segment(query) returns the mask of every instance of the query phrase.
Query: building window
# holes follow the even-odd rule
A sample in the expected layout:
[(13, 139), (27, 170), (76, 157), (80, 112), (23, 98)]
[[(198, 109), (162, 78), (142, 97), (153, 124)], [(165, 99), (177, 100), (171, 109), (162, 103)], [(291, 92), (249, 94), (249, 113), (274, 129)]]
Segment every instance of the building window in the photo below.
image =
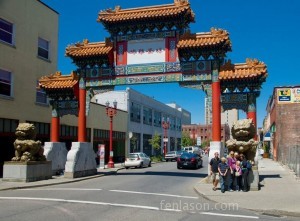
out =
[(0, 40), (4, 42), (8, 43), (12, 45), (13, 43), (13, 24), (0, 18)]
[(141, 113), (140, 114), (141, 110), (141, 106), (138, 104), (132, 102), (130, 109), (131, 114), (130, 115), (130, 119), (131, 121), (140, 123), (141, 121), (141, 115), (140, 117)]
[(145, 107), (143, 107), (143, 123), (148, 125), (152, 125), (152, 109)]
[(17, 127), (19, 123), (19, 121), (17, 120), (12, 119), (8, 119), (0, 118), (0, 133), (15, 133)]
[(0, 69), (0, 95), (11, 96), (12, 96), (12, 76), (11, 72)]
[(49, 42), (46, 40), (39, 37), (38, 40), (38, 56), (48, 60), (49, 58)]
[(39, 86), (37, 81), (36, 97), (36, 102), (39, 103), (44, 104), (48, 104), (47, 96), (45, 91), (42, 89), (37, 86)]

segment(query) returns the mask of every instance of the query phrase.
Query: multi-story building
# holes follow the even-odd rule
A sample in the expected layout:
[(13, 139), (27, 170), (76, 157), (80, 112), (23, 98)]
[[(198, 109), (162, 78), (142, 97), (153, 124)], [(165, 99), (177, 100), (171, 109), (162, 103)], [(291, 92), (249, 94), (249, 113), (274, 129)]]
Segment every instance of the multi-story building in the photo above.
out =
[[(238, 119), (239, 121), (239, 114), (237, 109), (230, 109), (232, 110), (227, 110), (221, 113), (221, 124), (226, 125), (226, 124), (228, 125), (230, 132), (233, 125), (233, 123), (237, 121)], [(230, 133), (230, 138), (232, 138), (231, 131)]]
[[(56, 73), (57, 67), (58, 27), (58, 13), (40, 1), (36, 0), (28, 0), (24, 1), (14, 0), (1, 0), (0, 15), (0, 178), (2, 175), (3, 162), (11, 159), (14, 155), (14, 150), (13, 143), (15, 139), (15, 130), (19, 123), (24, 122), (30, 122), (35, 124), (37, 131), (37, 139), (43, 142), (50, 140), (50, 135), (51, 109), (46, 94), (41, 90), (37, 89), (38, 80), (43, 76)], [(105, 143), (108, 147), (109, 139), (109, 119), (106, 115), (105, 110), (105, 106), (97, 104), (91, 104), (90, 111), (87, 121), (87, 133), (88, 141), (93, 142), (95, 149), (98, 143)], [(127, 112), (123, 111), (119, 111), (114, 120), (114, 138), (115, 156), (125, 157), (125, 136), (127, 117)], [(65, 142), (69, 150), (72, 141), (77, 141), (77, 117), (68, 115), (61, 118), (60, 133), (60, 141)]]
[(58, 20), (59, 16), (57, 12), (41, 2), (36, 0), (19, 1), (17, 0), (2, 0), (0, 10), (0, 141), (0, 168), (2, 169), (3, 160), (8, 160), (14, 152), (13, 146), (15, 130), (19, 122), (31, 121), (32, 122), (40, 122), (39, 125), (40, 134), (44, 134), (49, 133), (49, 124), (44, 124), (50, 120), (51, 113), (46, 96), (42, 91), (37, 90), (37, 83), (39, 78), (46, 74), (54, 73), (57, 69)]
[(282, 162), (288, 164), (292, 157), (296, 157), (297, 152), (293, 153), (292, 148), (300, 146), (300, 124), (298, 119), (300, 118), (300, 86), (283, 86), (281, 87), (276, 87), (273, 89), (273, 93), (268, 102), (266, 110), (267, 110), (267, 116), (264, 121), (264, 137), (270, 132), (270, 140), (272, 153), (274, 159)]
[[(111, 91), (96, 95), (93, 99), (98, 103), (105, 104), (107, 100), (116, 100), (118, 104), (118, 108), (128, 112), (128, 124), (127, 129), (130, 136), (128, 143), (129, 149), (126, 151), (131, 152), (142, 151), (149, 155), (151, 155), (155, 152), (149, 142), (150, 139), (156, 134), (163, 136), (164, 131), (162, 127), (162, 121), (169, 119), (169, 127), (167, 135), (168, 137), (167, 150), (175, 150), (180, 149), (181, 139), (181, 128), (182, 122), (191, 122), (191, 114), (176, 104), (164, 104), (148, 96), (142, 94), (128, 87), (125, 91)], [(161, 146), (163, 146), (163, 139), (161, 139)]]
[[(234, 122), (238, 120), (239, 120), (239, 113), (237, 109), (230, 109), (232, 110), (227, 110), (222, 112), (221, 115), (221, 124), (228, 124), (229, 128), (231, 129)], [(212, 111), (211, 102), (207, 96), (205, 99), (205, 124), (208, 125), (212, 124)], [(231, 135), (230, 136), (231, 138)]]

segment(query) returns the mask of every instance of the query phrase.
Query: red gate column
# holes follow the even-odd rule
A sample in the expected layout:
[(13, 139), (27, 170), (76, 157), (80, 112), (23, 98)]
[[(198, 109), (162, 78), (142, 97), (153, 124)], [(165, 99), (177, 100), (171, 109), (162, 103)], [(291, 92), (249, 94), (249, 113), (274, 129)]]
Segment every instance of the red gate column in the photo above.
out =
[(218, 65), (216, 64), (214, 64), (214, 68), (212, 76), (212, 141), (222, 142), (221, 141), (221, 112), (220, 93), (220, 85), (219, 76)]
[(257, 124), (256, 107), (256, 99), (255, 95), (251, 94), (250, 96), (249, 94), (248, 101), (248, 108), (247, 117), (248, 119), (252, 119), (255, 129), (255, 135), (254, 139), (257, 140)]
[(52, 112), (51, 127), (51, 142), (59, 142), (59, 131), (60, 123), (60, 119), (58, 115), (57, 110), (54, 109)]
[(85, 80), (82, 76), (79, 83), (79, 102), (78, 127), (78, 142), (86, 142), (86, 93)]
[[(219, 62), (214, 60), (213, 64), (212, 77), (212, 83), (211, 87), (212, 91), (212, 140), (210, 143), (209, 158), (208, 163), (214, 157), (214, 153), (217, 152), (222, 156), (223, 156), (223, 150), (221, 140), (221, 108), (220, 95), (221, 95), (220, 91), (219, 70)], [(208, 166), (208, 173), (210, 176), (210, 166)]]

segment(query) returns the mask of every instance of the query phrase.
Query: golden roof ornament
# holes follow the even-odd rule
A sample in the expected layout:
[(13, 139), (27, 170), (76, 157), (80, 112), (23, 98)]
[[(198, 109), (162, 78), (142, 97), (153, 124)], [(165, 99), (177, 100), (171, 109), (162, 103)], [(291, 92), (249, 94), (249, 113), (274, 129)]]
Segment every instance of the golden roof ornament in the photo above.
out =
[(249, 67), (264, 66), (265, 66), (265, 64), (257, 59), (253, 59), (248, 58), (246, 59), (246, 63)]
[(116, 5), (118, 6), (115, 6), (115, 10), (113, 11), (118, 12), (121, 10), (121, 6), (120, 5)]
[(234, 64), (232, 64), (230, 59), (228, 60), (221, 66), (221, 70), (223, 71), (232, 70), (234, 69)]
[(189, 1), (187, 0), (174, 0), (174, 4), (175, 6), (179, 6), (189, 4)]
[(217, 36), (228, 34), (226, 30), (218, 28), (216, 28), (212, 27), (210, 30), (212, 35)]
[(89, 40), (88, 39), (84, 39), (83, 41), (83, 45), (87, 45), (89, 42)]

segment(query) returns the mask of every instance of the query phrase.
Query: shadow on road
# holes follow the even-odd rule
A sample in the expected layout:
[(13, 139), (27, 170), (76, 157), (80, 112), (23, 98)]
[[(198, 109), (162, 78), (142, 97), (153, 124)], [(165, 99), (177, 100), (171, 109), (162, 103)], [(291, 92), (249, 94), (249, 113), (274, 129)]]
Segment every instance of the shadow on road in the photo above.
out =
[(186, 177), (192, 177), (203, 178), (207, 176), (207, 174), (203, 173), (188, 173), (181, 171), (183, 172), (177, 171), (179, 172), (172, 172), (154, 171), (136, 172), (136, 170), (131, 172), (129, 171), (131, 170), (126, 170), (126, 172), (123, 171), (122, 173), (117, 173), (118, 176), (129, 175), (141, 175), (146, 176), (144, 175), (155, 176), (169, 176)]

